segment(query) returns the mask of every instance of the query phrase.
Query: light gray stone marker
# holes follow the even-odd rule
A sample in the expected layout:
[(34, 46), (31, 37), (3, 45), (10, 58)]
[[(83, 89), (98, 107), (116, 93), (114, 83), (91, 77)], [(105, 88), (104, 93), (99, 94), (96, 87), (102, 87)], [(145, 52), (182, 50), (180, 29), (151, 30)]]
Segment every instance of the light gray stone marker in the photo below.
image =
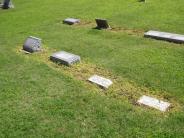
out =
[(50, 56), (50, 60), (54, 61), (55, 62), (56, 62), (69, 66), (75, 63), (80, 62), (81, 59), (80, 56), (69, 53), (64, 51), (59, 51), (61, 52), (57, 52), (55, 53)]
[(75, 24), (80, 23), (80, 20), (78, 19), (72, 18), (68, 18), (64, 20), (63, 23), (71, 25)]
[(169, 33), (165, 32), (153, 31), (151, 30), (147, 32), (143, 35), (146, 37), (154, 38), (155, 39), (168, 41), (178, 43), (184, 43), (184, 35)]
[(114, 83), (110, 80), (103, 77), (96, 75), (94, 75), (92, 76), (87, 80), (98, 85), (106, 89), (111, 85)]
[(26, 40), (23, 46), (23, 50), (24, 50), (31, 53), (41, 51), (41, 47), (42, 43), (41, 41), (43, 41), (39, 38), (33, 37), (34, 36), (29, 36)]
[(145, 105), (159, 110), (163, 112), (167, 111), (167, 110), (171, 104), (170, 103), (158, 100), (158, 99), (143, 95), (138, 101), (139, 104)]

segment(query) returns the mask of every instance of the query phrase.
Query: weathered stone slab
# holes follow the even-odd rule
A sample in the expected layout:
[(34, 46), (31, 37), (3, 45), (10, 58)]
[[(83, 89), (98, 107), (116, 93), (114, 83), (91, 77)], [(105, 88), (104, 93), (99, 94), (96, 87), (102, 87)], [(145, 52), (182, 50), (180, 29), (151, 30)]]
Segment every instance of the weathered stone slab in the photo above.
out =
[(110, 25), (109, 25), (107, 20), (105, 19), (95, 19), (97, 26), (96, 28), (99, 29), (111, 29)]
[(146, 37), (154, 38), (155, 39), (168, 41), (176, 43), (184, 43), (184, 35), (169, 33), (165, 32), (153, 31), (152, 30), (147, 32), (143, 35)]
[(158, 100), (158, 99), (147, 96), (145, 96), (145, 95), (141, 97), (138, 101), (139, 104), (141, 104), (154, 108), (164, 112), (167, 111), (167, 110), (171, 104), (170, 103)]
[(27, 38), (23, 46), (23, 50), (27, 51), (31, 53), (36, 52), (41, 50), (41, 47), (42, 43), (40, 38), (36, 38), (36, 37), (31, 36)]
[(80, 56), (69, 53), (64, 51), (59, 51), (61, 52), (57, 52), (53, 54), (50, 56), (50, 60), (54, 61), (55, 62), (59, 62), (57, 63), (63, 64), (69, 66), (75, 63), (80, 62), (81, 59)]
[(96, 75), (94, 75), (92, 76), (87, 80), (98, 85), (106, 89), (111, 85), (114, 83), (110, 80), (103, 77)]
[(79, 21), (81, 20), (72, 18), (68, 18), (64, 20), (63, 23), (71, 25), (76, 24), (81, 22)]

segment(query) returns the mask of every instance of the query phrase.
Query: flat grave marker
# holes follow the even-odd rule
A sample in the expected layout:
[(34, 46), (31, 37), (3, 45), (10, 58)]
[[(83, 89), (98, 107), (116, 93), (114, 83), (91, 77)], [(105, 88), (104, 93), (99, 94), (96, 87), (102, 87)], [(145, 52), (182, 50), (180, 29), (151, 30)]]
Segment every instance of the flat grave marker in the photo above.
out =
[(32, 53), (36, 52), (41, 51), (42, 40), (39, 38), (31, 36), (29, 36), (26, 40), (23, 46), (23, 50), (27, 51), (28, 52)]
[(106, 19), (102, 19), (96, 18), (98, 19), (95, 19), (97, 25), (96, 29), (111, 29), (110, 25), (109, 25), (107, 20)]
[(101, 87), (106, 89), (110, 87), (108, 86), (110, 86), (114, 83), (112, 81), (103, 77), (96, 75), (94, 75), (92, 76), (87, 80), (100, 86), (101, 86)]
[(184, 35), (177, 34), (164, 32), (154, 31), (151, 30), (147, 32), (143, 35), (146, 37), (152, 38), (160, 40), (163, 40), (176, 43), (184, 43)]
[(167, 110), (170, 106), (171, 104), (170, 103), (159, 100), (158, 99), (143, 95), (138, 101), (139, 104), (148, 106), (159, 110), (163, 112), (167, 111)]
[(81, 59), (80, 56), (69, 53), (64, 51), (59, 51), (61, 52), (57, 52), (53, 54), (50, 56), (50, 60), (52, 60), (52, 61), (60, 63), (65, 65), (70, 66), (75, 63), (80, 62)]
[(63, 23), (71, 25), (80, 23), (80, 20), (78, 19), (72, 18), (68, 18), (64, 20), (63, 19)]

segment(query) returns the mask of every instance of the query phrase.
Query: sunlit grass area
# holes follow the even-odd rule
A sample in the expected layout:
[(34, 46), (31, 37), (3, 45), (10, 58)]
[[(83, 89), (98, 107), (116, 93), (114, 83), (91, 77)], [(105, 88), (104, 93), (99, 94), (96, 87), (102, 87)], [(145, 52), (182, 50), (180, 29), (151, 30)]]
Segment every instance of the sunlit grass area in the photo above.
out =
[[(27, 1), (19, 0), (14, 0), (15, 9), (0, 10), (0, 137), (96, 137), (142, 137), (171, 137), (175, 138), (184, 137), (184, 45), (171, 43), (142, 37), (147, 30), (155, 30), (175, 33), (184, 34), (184, 15), (183, 0), (147, 0), (145, 4), (136, 0), (82, 0), (78, 1), (74, 0), (57, 0), (59, 1), (47, 0), (42, 1), (36, 0)], [(81, 63), (75, 65), (69, 68), (64, 66), (53, 63), (49, 60), (49, 56), (54, 52), (63, 50), (67, 51), (81, 56)], [(163, 113), (157, 110), (143, 106), (136, 105), (136, 102), (141, 95), (146, 95), (155, 97), (171, 103), (171, 107), (167, 112)], [(43, 51), (33, 54), (24, 54), (21, 50), (23, 44), (26, 38), (31, 35), (42, 38), (43, 44)], [(115, 83), (108, 90), (104, 90), (92, 84), (87, 81), (88, 77), (94, 74), (99, 74), (110, 79)], [(96, 30), (95, 18), (107, 18), (113, 30)], [(80, 18), (81, 23), (73, 26), (68, 26), (61, 21), (68, 17)]]

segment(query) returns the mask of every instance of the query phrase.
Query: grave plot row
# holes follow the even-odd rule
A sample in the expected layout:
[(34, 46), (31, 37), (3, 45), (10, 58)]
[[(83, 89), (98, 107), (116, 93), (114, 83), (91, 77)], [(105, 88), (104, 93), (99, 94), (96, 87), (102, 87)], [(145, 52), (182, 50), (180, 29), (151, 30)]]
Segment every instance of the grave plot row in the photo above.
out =
[[(159, 100), (158, 99), (143, 95), (137, 102), (138, 104), (147, 106), (153, 108), (157, 109), (163, 112), (167, 111), (171, 104), (170, 103)], [(51, 55), (50, 59), (55, 62), (58, 62), (65, 65), (70, 66), (75, 63), (80, 62), (80, 56), (69, 53), (64, 51), (59, 51), (61, 52), (57, 52), (52, 55)], [(111, 80), (101, 76), (95, 75), (94, 75), (89, 78), (88, 77), (88, 81), (95, 84), (104, 89), (108, 89), (113, 83)]]
[[(81, 60), (80, 56), (70, 53), (64, 51), (60, 51), (55, 53), (54, 53), (50, 56), (50, 60), (54, 62), (68, 66), (70, 66), (77, 63), (81, 61)], [(153, 108), (157, 109), (163, 112), (167, 111), (171, 104), (170, 103), (158, 100), (158, 99), (143, 95), (137, 102), (138, 104), (147, 106)], [(41, 51), (42, 44), (41, 39), (36, 37), (31, 36), (29, 37), (28, 37), (23, 45), (23, 50), (27, 51), (28, 52), (32, 53), (36, 52)], [(88, 77), (88, 81), (95, 84), (104, 89), (108, 89), (113, 83), (111, 80), (101, 76), (95, 75), (94, 75), (89, 78)]]
[[(99, 18), (95, 19), (97, 25), (96, 29), (111, 29), (110, 25), (109, 25), (107, 20), (106, 19), (102, 19)], [(80, 23), (80, 19), (70, 18), (65, 18), (67, 19), (63, 20), (64, 25), (65, 24), (72, 25)]]
[[(77, 63), (81, 61), (81, 60), (80, 56), (70, 53), (69, 53), (65, 51), (61, 51), (54, 53), (50, 56), (50, 60), (54, 62), (68, 66), (70, 66)], [(23, 45), (23, 50), (27, 52), (32, 53), (36, 52), (41, 51), (42, 47), (42, 44), (41, 39), (36, 37), (31, 36), (27, 38)], [(98, 85), (103, 88), (107, 89), (111, 84), (112, 86), (112, 81), (103, 77), (101, 77), (97, 75), (94, 75), (87, 80)]]
[[(184, 35), (177, 34), (164, 32), (154, 31), (151, 30), (147, 32), (144, 35), (144, 37), (148, 37), (160, 40), (163, 40), (176, 43), (184, 43)], [(99, 18), (95, 19), (96, 23), (97, 24), (96, 29), (111, 29), (111, 28), (107, 20), (106, 19), (102, 19)], [(78, 19), (72, 18), (68, 18), (64, 20), (63, 23), (71, 25), (75, 24), (80, 23), (80, 20)]]

